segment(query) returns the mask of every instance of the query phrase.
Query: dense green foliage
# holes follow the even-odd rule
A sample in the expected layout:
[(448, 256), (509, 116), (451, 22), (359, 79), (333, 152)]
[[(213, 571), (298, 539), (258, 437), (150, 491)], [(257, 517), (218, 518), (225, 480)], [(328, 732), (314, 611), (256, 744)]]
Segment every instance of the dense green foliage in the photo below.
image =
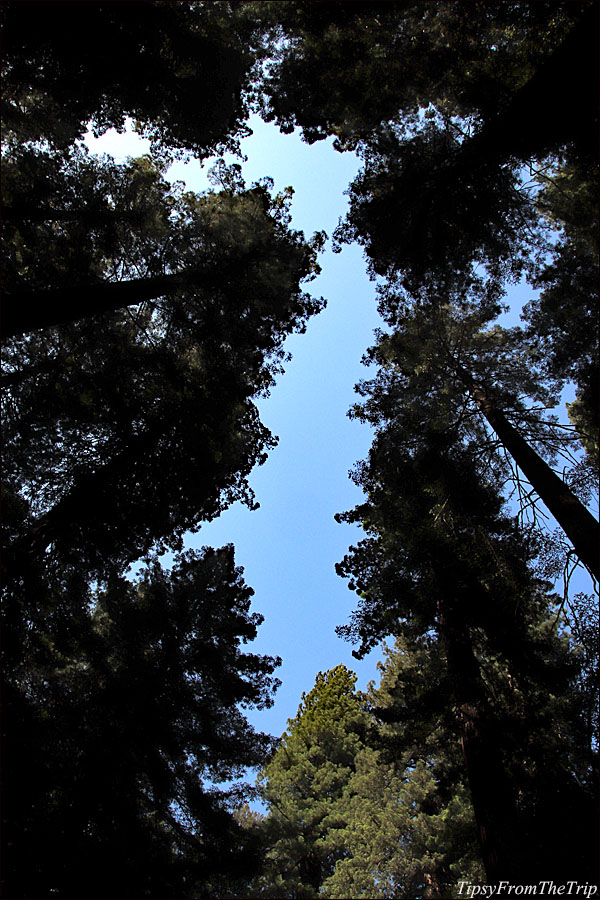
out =
[(353, 679), (342, 666), (318, 677), (262, 776), (262, 792), (269, 814), (251, 830), (268, 848), (261, 876), (245, 888), (245, 897), (457, 897), (458, 880), (482, 880), (476, 842), (478, 830), (488, 878), (528, 884), (549, 876), (564, 881), (572, 872), (581, 881), (595, 878), (597, 764), (589, 703), (581, 681), (586, 679), (585, 637), (556, 631), (556, 600), (527, 566), (536, 541), (524, 542), (516, 522), (501, 513), (502, 499), (483, 459), (474, 471), (472, 457), (439, 434), (422, 438), (418, 447), (402, 452), (393, 444), (397, 434), (391, 426), (380, 428), (369, 462), (356, 472), (370, 500), (344, 518), (361, 522), (368, 535), (339, 566), (361, 599), (347, 636), (360, 640), (363, 653), (389, 633), (401, 634), (383, 669), (381, 684), (366, 697), (352, 696)]
[(5, 897), (93, 897), (190, 896), (197, 890), (204, 892), (214, 873), (229, 874), (244, 863), (246, 841), (230, 812), (232, 802), (239, 802), (239, 787), (219, 788), (217, 784), (241, 777), (247, 765), (260, 765), (268, 748), (267, 736), (253, 732), (237, 704), (270, 705), (275, 680), (270, 676), (279, 661), (245, 652), (242, 645), (254, 638), (262, 617), (248, 612), (252, 594), (233, 563), (233, 547), (184, 554), (168, 573), (153, 559), (134, 584), (118, 577), (93, 595), (75, 570), (65, 575), (64, 583), (38, 595), (37, 620), (29, 622), (20, 656), (4, 655), (3, 812), (11, 827), (4, 830), (3, 873)]
[(127, 116), (135, 121), (141, 133), (152, 140), (156, 149), (168, 154), (187, 150), (203, 158), (220, 146), (235, 146), (236, 135), (244, 133), (247, 111), (245, 94), (249, 86), (249, 74), (261, 50), (261, 34), (247, 17), (240, 16), (234, 2), (211, 3), (129, 2), (118, 3), (12, 2), (2, 3), (4, 93), (2, 111), (6, 134), (27, 140), (45, 139), (63, 148), (85, 132), (90, 122), (97, 134), (112, 128), (122, 129)]
[[(317, 4), (283, 2), (252, 5), (267, 8), (273, 24), (290, 41), (281, 42), (270, 65), (265, 86), (265, 115), (288, 131), (298, 124), (309, 142), (334, 134), (342, 147), (354, 146), (392, 119), (409, 132), (419, 114), (431, 104), (446, 116), (491, 118), (499, 109), (504, 109), (538, 69), (545, 56), (550, 55), (585, 10), (585, 4), (552, 3), (532, 4), (509, 2), (498, 4), (425, 1), (404, 3), (328, 2)], [(557, 128), (563, 116), (571, 116), (575, 99), (567, 89), (566, 96), (552, 97), (553, 125)], [(582, 67), (592, 75), (593, 59), (578, 59), (574, 49), (571, 69), (560, 74), (582, 88)], [(593, 48), (595, 39), (587, 33), (578, 37)], [(538, 115), (544, 119), (551, 103), (547, 99)], [(536, 113), (533, 102), (529, 111), (530, 120)], [(594, 83), (583, 87), (593, 93)]]
[[(557, 457), (573, 463), (579, 442), (576, 435), (565, 431), (547, 411), (557, 404), (556, 380), (545, 379), (521, 329), (488, 324), (494, 315), (462, 294), (455, 298), (449, 293), (443, 300), (395, 311), (395, 331), (390, 334), (380, 334), (378, 344), (369, 353), (368, 362), (379, 362), (378, 377), (357, 387), (367, 399), (353, 410), (353, 415), (376, 426), (393, 418), (395, 431), (406, 446), (413, 447), (427, 430), (446, 431), (479, 455), (485, 454), (487, 465), (514, 481), (523, 510), (536, 523), (538, 513), (535, 504), (526, 510), (524, 492), (513, 464), (518, 466), (567, 534), (580, 560), (598, 577), (598, 527), (592, 515), (543, 458), (555, 463)], [(582, 466), (576, 488), (587, 502), (593, 494), (595, 475), (591, 466)]]
[(275, 754), (261, 774), (261, 795), (272, 811), (265, 823), (265, 839), (269, 848), (260, 884), (259, 896), (286, 897), (317, 897), (322, 884), (334, 873), (336, 861), (344, 854), (342, 830), (346, 820), (347, 799), (345, 791), (356, 765), (356, 759), (363, 746), (368, 720), (354, 692), (355, 676), (342, 665), (329, 672), (319, 674), (313, 689), (303, 697), (296, 717), (289, 720), (288, 727)]
[(327, 886), (328, 897), (337, 898), (351, 896), (369, 898), (454, 896), (456, 881), (463, 878), (477, 882), (483, 880), (475, 822), (466, 784), (459, 744), (440, 716), (435, 728), (426, 733), (419, 715), (412, 720), (411, 711), (430, 704), (438, 687), (443, 660), (435, 657), (428, 642), (410, 646), (398, 638), (393, 648), (384, 646), (384, 661), (380, 665), (381, 678), (378, 686), (370, 683), (366, 699), (372, 719), (370, 747), (357, 762), (357, 771), (348, 787), (348, 824), (344, 833), (347, 852)]
[[(416, 302), (471, 292), (474, 274), (484, 281), (477, 302), (498, 304), (508, 283), (527, 274), (535, 287), (544, 287), (541, 298), (530, 306), (528, 340), (547, 361), (547, 374), (554, 378), (574, 378), (580, 392), (574, 420), (584, 429), (583, 440), (594, 446), (597, 417), (597, 201), (597, 5), (593, 3), (378, 3), (328, 3), (316, 4), (274, 3), (272, 15), (289, 41), (283, 41), (267, 73), (265, 114), (287, 131), (299, 124), (308, 142), (336, 134), (340, 147), (356, 146), (366, 165), (350, 188), (350, 212), (338, 232), (338, 239), (363, 244), (372, 273), (388, 280), (380, 286), (383, 316), (393, 324), (399, 293)], [(527, 182), (524, 163), (538, 179)], [(556, 244), (551, 228), (563, 233)]]
[(433, 742), (418, 760), (411, 753), (409, 739), (399, 752), (399, 738), (377, 716), (389, 702), (389, 692), (398, 689), (398, 654), (392, 652), (382, 670), (382, 683), (377, 690), (372, 684), (367, 695), (354, 693), (355, 676), (342, 666), (318, 675), (313, 689), (306, 695), (260, 779), (260, 791), (269, 812), (256, 829), (269, 850), (260, 876), (249, 887), (248, 897), (395, 897), (438, 896), (437, 891), (452, 880), (452, 872), (479, 874), (476, 860), (476, 831), (463, 789), (456, 781), (459, 771), (455, 761), (436, 766)]
[[(536, 547), (528, 545), (515, 522), (501, 513), (501, 499), (485, 465), (438, 433), (424, 436), (416, 449), (402, 448), (393, 425), (379, 431), (368, 461), (355, 474), (369, 499), (344, 519), (362, 522), (368, 536), (355, 547), (338, 568), (361, 597), (351, 624), (339, 630), (349, 638), (360, 642), (363, 653), (389, 633), (402, 635), (410, 643), (427, 641), (432, 666), (444, 659), (439, 685), (429, 696), (437, 703), (431, 708), (418, 696), (406, 716), (413, 728), (421, 715), (426, 729), (435, 729), (439, 714), (445, 715), (462, 741), (473, 802), (480, 831), (488, 878), (505, 877), (519, 882), (561, 866), (555, 838), (558, 820), (569, 807), (573, 829), (581, 827), (567, 855), (573, 867), (593, 825), (596, 761), (582, 697), (577, 687), (577, 658), (555, 634), (555, 618), (543, 585), (536, 582), (527, 564)], [(554, 724), (563, 718), (566, 725), (557, 732)], [(545, 782), (545, 774), (552, 771), (552, 783)]]
[[(281, 27), (289, 37), (268, 73), (266, 111), (286, 131), (299, 124), (308, 142), (334, 134), (340, 148), (357, 146), (365, 165), (349, 189), (350, 211), (336, 234), (338, 242), (360, 242), (373, 277), (378, 279), (379, 309), (388, 327), (367, 359), (378, 364), (377, 376), (358, 387), (364, 402), (351, 413), (376, 427), (370, 458), (354, 472), (367, 500), (341, 519), (363, 525), (367, 535), (338, 567), (359, 595), (358, 610), (340, 633), (360, 643), (361, 655), (389, 634), (401, 635), (408, 656), (418, 657), (436, 691), (406, 703), (411, 728), (422, 722), (421, 748), (441, 716), (460, 741), (487, 879), (529, 883), (552, 871), (565, 879), (569, 865), (592, 879), (596, 759), (583, 671), (578, 674), (576, 615), (571, 621), (571, 645), (555, 636), (553, 602), (531, 571), (546, 541), (524, 524), (541, 522), (540, 500), (559, 522), (581, 562), (598, 577), (598, 524), (583, 504), (593, 497), (594, 471), (577, 457), (581, 446), (593, 453), (597, 418), (597, 202), (587, 190), (597, 179), (597, 6), (593, 4), (327, 4), (282, 4)], [(526, 328), (501, 328), (497, 321), (507, 287), (525, 277), (543, 292), (528, 307)], [(579, 390), (571, 414), (578, 436), (546, 415), (569, 379)], [(503, 508), (507, 479), (521, 502), (521, 522), (513, 521)], [(573, 828), (568, 849), (555, 837), (566, 814)]]
[[(300, 290), (299, 281), (313, 272), (315, 251), (288, 227), (284, 198), (271, 198), (266, 187), (233, 188), (198, 196), (169, 185), (149, 160), (135, 160), (123, 165), (89, 160), (81, 151), (64, 161), (61, 174), (86, 181), (98, 172), (116, 207), (97, 230), (80, 221), (9, 223), (6, 246), (11, 252), (6, 287), (17, 285), (15, 303), (35, 328), (38, 308), (43, 312), (55, 301), (74, 321), (6, 342), (5, 435), (7, 442), (5, 474), (10, 489), (21, 498), (20, 518), (7, 517), (13, 547), (6, 564), (20, 566), (23, 553), (43, 553), (51, 543), (53, 557), (69, 554), (95, 573), (106, 564), (133, 562), (157, 540), (179, 541), (181, 534), (240, 498), (253, 503), (245, 479), (254, 464), (262, 462), (273, 439), (260, 422), (253, 399), (268, 390), (280, 366), (282, 340), (289, 331), (303, 328), (306, 317), (321, 305)], [(133, 293), (112, 310), (112, 290), (128, 287)], [(97, 286), (99, 302), (89, 313), (84, 303), (91, 286)], [(9, 191), (19, 177), (7, 178)], [(137, 220), (118, 216), (128, 210)], [(144, 295), (139, 286), (156, 286)], [(109, 311), (101, 313), (105, 295)]]
[[(181, 557), (170, 576), (154, 560), (139, 582), (124, 579), (127, 566), (150, 552), (182, 548), (184, 532), (196, 529), (236, 499), (255, 505), (246, 477), (275, 443), (254, 405), (282, 370), (284, 338), (323, 306), (299, 287), (315, 273), (320, 236), (310, 243), (291, 229), (286, 195), (272, 197), (268, 181), (246, 188), (237, 170), (216, 166), (212, 190), (198, 196), (164, 178), (167, 159), (185, 149), (206, 157), (217, 145), (233, 146), (242, 129), (248, 78), (258, 47), (229, 4), (157, 4), (5, 4), (3, 200), (4, 282), (3, 658), (4, 736), (4, 896), (190, 896), (211, 891), (219, 878), (256, 866), (249, 842), (232, 812), (243, 791), (215, 787), (263, 763), (269, 741), (251, 728), (239, 707), (270, 705), (275, 660), (241, 652), (239, 643), (253, 640), (260, 617), (249, 613), (250, 593), (233, 564), (233, 549)], [(91, 156), (77, 140), (91, 123), (97, 132), (122, 125), (129, 115), (152, 141), (156, 156), (117, 162)]]

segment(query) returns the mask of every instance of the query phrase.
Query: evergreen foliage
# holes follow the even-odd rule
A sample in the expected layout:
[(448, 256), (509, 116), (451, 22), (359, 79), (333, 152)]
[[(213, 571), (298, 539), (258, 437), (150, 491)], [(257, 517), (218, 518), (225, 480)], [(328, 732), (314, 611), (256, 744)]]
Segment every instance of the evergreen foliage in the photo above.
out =
[[(268, 7), (272, 23), (288, 41), (281, 41), (266, 74), (264, 114), (289, 132), (299, 125), (309, 143), (334, 134), (342, 148), (354, 147), (390, 120), (397, 120), (402, 128), (411, 129), (420, 112), (432, 104), (445, 115), (488, 120), (507, 107), (582, 19), (582, 25), (567, 48), (570, 67), (560, 57), (556, 62), (557, 75), (569, 79), (564, 94), (543, 100), (543, 84), (537, 85), (536, 96), (529, 99), (528, 120), (520, 109), (520, 137), (511, 132), (511, 141), (533, 134), (540, 120), (548, 127), (548, 110), (552, 111), (550, 128), (559, 129), (564, 118), (572, 124), (574, 103), (593, 101), (595, 79), (585, 80), (594, 68), (593, 4), (526, 4), (509, 2), (498, 4), (425, 1), (421, 3), (358, 3), (330, 2), (315, 4), (284, 2), (251, 5), (255, 8)], [(544, 74), (546, 83), (555, 72)], [(581, 50), (592, 50), (592, 58)], [(584, 124), (592, 132), (590, 119)]]
[(576, 427), (592, 468), (598, 465), (598, 421), (600, 416), (598, 397), (599, 370), (598, 365), (598, 212), (597, 193), (598, 167), (592, 164), (568, 160), (543, 180), (543, 187), (536, 199), (537, 207), (559, 231), (560, 238), (537, 268), (533, 284), (541, 290), (538, 299), (530, 301), (525, 308), (528, 341), (547, 377), (572, 380), (576, 386), (577, 398), (569, 407), (569, 417)]
[[(247, 189), (236, 167), (213, 172), (214, 189), (199, 196), (165, 180), (166, 163), (185, 150), (204, 158), (218, 146), (233, 147), (242, 128), (248, 79), (260, 42), (252, 25), (242, 26), (230, 4), (10, 4), (3, 5), (4, 67), (3, 239), (5, 251), (3, 528), (4, 828), (3, 878), (5, 896), (190, 896), (212, 893), (220, 879), (255, 868), (254, 844), (232, 814), (247, 787), (217, 788), (264, 762), (270, 738), (253, 730), (239, 708), (271, 704), (276, 660), (242, 652), (239, 645), (253, 639), (261, 617), (249, 613), (250, 591), (233, 565), (233, 548), (177, 558), (171, 575), (152, 560), (139, 583), (124, 578), (127, 566), (152, 551), (181, 550), (185, 531), (195, 530), (236, 499), (256, 505), (246, 477), (275, 443), (254, 405), (282, 370), (284, 338), (323, 306), (303, 292), (299, 283), (315, 275), (320, 234), (310, 243), (291, 228), (286, 194), (273, 198), (269, 180)], [(154, 155), (125, 162), (93, 157), (76, 141), (91, 123), (97, 133), (122, 126), (129, 115), (153, 142)]]
[[(582, 502), (548, 464), (557, 460), (576, 461), (578, 438), (546, 412), (558, 404), (556, 381), (547, 379), (521, 328), (508, 329), (489, 324), (495, 314), (462, 294), (447, 296), (444, 300), (397, 309), (393, 318), (395, 329), (391, 334), (380, 334), (377, 346), (369, 351), (367, 361), (380, 363), (377, 377), (356, 387), (367, 400), (353, 409), (352, 415), (377, 427), (390, 420), (395, 434), (404, 445), (415, 448), (427, 430), (444, 431), (485, 457), (488, 465), (513, 482), (523, 509), (523, 491), (515, 466), (522, 470), (531, 486), (565, 531), (580, 560), (598, 578), (598, 524)], [(590, 501), (597, 481), (590, 466), (583, 468), (576, 485), (583, 501)], [(527, 510), (534, 523), (539, 519), (535, 500)], [(475, 280), (470, 294), (476, 296), (479, 285)]]
[[(379, 432), (367, 463), (358, 468), (356, 477), (369, 499), (342, 519), (361, 522), (368, 535), (342, 561), (338, 569), (360, 596), (359, 605), (350, 625), (339, 628), (340, 633), (359, 643), (361, 655), (388, 634), (402, 634), (408, 642), (428, 642), (430, 665), (443, 666), (437, 682), (426, 675), (427, 695), (415, 697), (405, 714), (413, 729), (422, 715), (426, 737), (441, 715), (462, 742), (473, 805), (478, 824), (487, 877), (492, 882), (504, 877), (515, 883), (530, 883), (553, 869), (559, 877), (568, 877), (561, 864), (565, 852), (555, 843), (560, 818), (570, 809), (573, 842), (565, 856), (572, 867), (581, 866), (582, 873), (595, 870), (589, 836), (594, 830), (596, 753), (585, 724), (584, 699), (577, 688), (578, 664), (565, 641), (556, 635), (551, 599), (527, 566), (536, 546), (527, 542), (516, 523), (502, 513), (502, 499), (483, 462), (442, 432), (425, 435), (416, 449), (402, 448), (393, 425)], [(430, 709), (424, 697), (431, 698), (435, 705)], [(552, 770), (552, 783), (544, 776)]]
[[(19, 657), (4, 653), (3, 813), (10, 826), (3, 829), (4, 897), (182, 897), (205, 891), (212, 878), (253, 865), (247, 859), (250, 846), (230, 810), (244, 795), (241, 786), (218, 787), (244, 775), (246, 766), (259, 766), (269, 748), (268, 736), (253, 731), (239, 706), (270, 706), (277, 681), (271, 676), (279, 660), (246, 652), (243, 645), (254, 638), (262, 617), (248, 612), (253, 591), (245, 585), (231, 548), (188, 552), (177, 559), (172, 572), (164, 571), (156, 558), (148, 563), (135, 583), (116, 577), (103, 589), (91, 592), (75, 569), (65, 573), (62, 586), (39, 584), (37, 618), (29, 621)], [(11, 637), (10, 621), (4, 631)]]
[[(254, 465), (263, 461), (274, 440), (261, 423), (253, 399), (267, 392), (281, 366), (283, 338), (292, 330), (303, 330), (306, 318), (322, 306), (300, 289), (300, 282), (316, 271), (315, 248), (290, 229), (284, 197), (271, 198), (266, 186), (242, 187), (199, 195), (170, 186), (147, 158), (120, 165), (91, 161), (81, 151), (57, 163), (84, 182), (99, 173), (116, 207), (97, 230), (80, 221), (9, 224), (7, 287), (8, 320), (12, 303), (33, 333), (5, 342), (5, 480), (25, 505), (18, 522), (6, 517), (12, 540), (5, 558), (8, 579), (24, 560), (51, 548), (52, 559), (69, 554), (96, 575), (106, 566), (133, 562), (159, 540), (177, 546), (183, 532), (214, 516), (236, 498), (254, 503), (245, 479)], [(56, 311), (60, 326), (40, 329), (49, 307)]]
[[(388, 704), (390, 690), (397, 689), (397, 652), (389, 652), (379, 689), (372, 684), (367, 696), (354, 692), (356, 677), (343, 666), (318, 675), (312, 690), (303, 697), (296, 717), (291, 719), (279, 745), (259, 779), (260, 794), (267, 806), (267, 816), (254, 825), (267, 849), (261, 875), (245, 886), (244, 897), (394, 897), (439, 896), (452, 872), (480, 874), (476, 860), (476, 835), (472, 814), (464, 796), (464, 787), (456, 783), (459, 767), (439, 753), (442, 741), (428, 743), (430, 756), (415, 760), (413, 746), (407, 742), (398, 754), (398, 735), (391, 753), (389, 729), (376, 715)], [(444, 762), (434, 765), (435, 754)]]
[(314, 687), (304, 700), (260, 778), (260, 789), (268, 815), (255, 826), (265, 845), (266, 855), (262, 872), (242, 893), (249, 897), (312, 897), (351, 898), (448, 896), (456, 876), (481, 877), (473, 815), (461, 781), (458, 749), (441, 727), (427, 742), (427, 749), (415, 737), (412, 726), (393, 727), (386, 723), (390, 708), (405, 687), (398, 672), (412, 665), (412, 679), (419, 678), (415, 654), (405, 658), (398, 648), (388, 651), (379, 688), (371, 684), (367, 695), (354, 693), (355, 676), (342, 666), (318, 675)]
[(334, 872), (336, 861), (343, 852), (342, 830), (346, 822), (345, 788), (355, 768), (355, 759), (363, 745), (368, 719), (354, 690), (356, 676), (341, 665), (330, 671), (318, 675), (313, 689), (303, 697), (296, 717), (288, 721), (288, 731), (283, 735), (279, 746), (260, 776), (261, 797), (270, 806), (271, 814), (263, 823), (268, 850), (263, 874), (258, 884), (258, 896), (285, 897), (318, 897), (323, 882)]
[(121, 3), (97, 2), (74, 5), (68, 2), (6, 2), (2, 6), (4, 96), (2, 110), (6, 136), (28, 141), (45, 140), (58, 147), (66, 147), (87, 130), (89, 122), (98, 135), (113, 127), (122, 131), (127, 117), (135, 121), (139, 132), (153, 141), (154, 149), (173, 156), (188, 151), (203, 159), (219, 147), (236, 147), (236, 136), (245, 133), (246, 99), (252, 68), (262, 51), (261, 34), (247, 17), (238, 14), (237, 4), (226, 2), (167, 3), (126, 1)]
[[(299, 124), (308, 142), (334, 134), (339, 149), (357, 146), (365, 165), (351, 186), (349, 214), (337, 231), (337, 241), (362, 244), (373, 278), (379, 278), (380, 310), (389, 328), (369, 355), (380, 366), (376, 377), (358, 388), (365, 401), (351, 413), (377, 428), (369, 459), (353, 473), (367, 500), (340, 519), (362, 525), (367, 534), (338, 567), (359, 597), (359, 608), (341, 634), (360, 643), (361, 656), (389, 634), (401, 636), (408, 654), (427, 650), (421, 662), (430, 690), (403, 698), (404, 712), (422, 750), (439, 721), (462, 743), (465, 769), (488, 882), (531, 883), (553, 871), (564, 880), (569, 866), (594, 879), (595, 742), (585, 724), (587, 701), (575, 645), (582, 641), (572, 620), (572, 637), (556, 635), (554, 602), (531, 572), (544, 541), (506, 516), (503, 487), (510, 474), (521, 491), (519, 469), (562, 526), (580, 559), (598, 577), (597, 523), (569, 488), (583, 488), (586, 468), (571, 455), (572, 472), (563, 480), (550, 470), (557, 452), (569, 461), (571, 436), (544, 415), (568, 380), (575, 379), (579, 395), (571, 415), (587, 452), (594, 450), (595, 373), (597, 365), (597, 203), (585, 189), (597, 177), (597, 80), (591, 71), (597, 56), (597, 4), (549, 4), (330, 4), (319, 6), (287, 4), (281, 17), (289, 38), (269, 71), (266, 112), (286, 131)], [(526, 329), (503, 329), (496, 324), (506, 287), (525, 276), (543, 292), (528, 308)], [(573, 829), (568, 851), (556, 836), (568, 809)], [(537, 178), (528, 184), (525, 165)], [(512, 455), (512, 473), (502, 454)], [(576, 508), (579, 524), (567, 520)], [(565, 77), (571, 87), (561, 100)], [(346, 859), (337, 871), (354, 866)]]
[[(594, 599), (582, 592), (559, 601), (544, 576), (556, 578), (574, 554), (598, 578), (597, 522), (587, 508), (594, 495), (598, 449), (598, 259), (597, 2), (309, 2), (250, 0), (2, 3), (4, 312), (3, 633), (3, 890), (6, 897), (454, 897), (457, 881), (597, 881), (598, 629)], [(197, 195), (165, 178), (170, 161), (238, 149), (250, 108), (311, 143), (332, 136), (337, 150), (357, 149), (364, 167), (349, 188), (349, 210), (334, 239), (363, 246), (386, 326), (366, 359), (379, 367), (350, 414), (376, 429), (370, 456), (352, 474), (365, 500), (339, 520), (362, 525), (365, 535), (336, 567), (358, 597), (357, 609), (338, 633), (358, 645), (358, 658), (392, 635), (378, 685), (357, 694), (355, 675), (342, 665), (320, 674), (279, 742), (253, 730), (242, 710), (271, 705), (278, 659), (245, 652), (260, 623), (231, 547), (182, 553), (184, 537), (237, 500), (256, 506), (247, 476), (275, 444), (255, 405), (282, 371), (284, 340), (324, 306), (300, 287), (315, 275), (324, 232), (308, 240), (290, 227), (289, 193), (273, 196), (269, 178), (246, 187), (238, 165), (215, 164), (212, 190)], [(97, 135), (129, 124), (151, 141), (151, 155), (121, 163), (88, 154), (80, 140), (89, 127)], [(524, 279), (540, 293), (525, 305), (522, 328), (498, 322), (508, 286)], [(539, 532), (541, 499), (572, 545)], [(256, 768), (266, 816), (250, 810), (251, 788), (238, 781)], [(552, 414), (567, 383), (576, 387), (567, 427)], [(176, 551), (172, 571), (165, 571), (157, 554)], [(137, 578), (126, 571), (144, 557)]]
[(379, 685), (369, 684), (367, 703), (373, 719), (370, 747), (357, 763), (357, 773), (348, 787), (350, 815), (345, 835), (350, 853), (338, 865), (327, 885), (327, 897), (450, 897), (456, 894), (456, 881), (464, 879), (480, 882), (485, 879), (479, 853), (476, 827), (464, 775), (460, 747), (439, 716), (434, 728), (425, 733), (417, 716), (412, 722), (403, 712), (419, 697), (419, 705), (430, 706), (438, 683), (441, 660), (436, 658), (427, 642), (410, 645), (398, 637), (393, 647), (385, 646)]

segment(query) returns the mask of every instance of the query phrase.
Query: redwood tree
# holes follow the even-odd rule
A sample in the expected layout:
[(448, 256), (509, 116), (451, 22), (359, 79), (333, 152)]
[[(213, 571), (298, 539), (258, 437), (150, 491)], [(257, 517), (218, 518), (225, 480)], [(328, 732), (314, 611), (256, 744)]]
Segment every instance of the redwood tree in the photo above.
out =
[[(426, 664), (439, 672), (427, 692), (404, 698), (401, 721), (411, 726), (416, 753), (443, 720), (461, 743), (487, 880), (526, 883), (550, 876), (566, 877), (569, 864), (591, 874), (595, 865), (593, 845), (596, 757), (584, 720), (585, 699), (576, 689), (577, 659), (551, 623), (556, 619), (546, 585), (535, 580), (529, 565), (536, 548), (502, 510), (502, 498), (475, 447), (462, 447), (447, 430), (421, 432), (412, 447), (392, 420), (382, 423), (367, 462), (356, 468), (355, 480), (365, 491), (368, 500), (340, 519), (361, 523), (367, 534), (337, 568), (360, 598), (351, 623), (338, 631), (359, 644), (359, 657), (388, 634), (401, 635), (410, 646), (427, 644)], [(570, 851), (560, 847), (564, 832), (557, 825), (570, 805)], [(558, 715), (563, 723), (556, 732), (552, 729)], [(548, 695), (556, 699), (557, 707), (547, 704)]]

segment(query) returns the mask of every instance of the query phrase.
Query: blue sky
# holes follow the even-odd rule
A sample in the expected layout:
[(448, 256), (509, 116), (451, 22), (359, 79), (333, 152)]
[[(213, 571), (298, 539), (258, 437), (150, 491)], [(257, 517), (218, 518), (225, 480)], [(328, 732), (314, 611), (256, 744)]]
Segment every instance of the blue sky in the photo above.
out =
[[(348, 478), (349, 469), (367, 454), (371, 441), (371, 430), (349, 420), (346, 414), (354, 399), (354, 384), (367, 374), (360, 361), (379, 322), (372, 283), (367, 278), (360, 248), (351, 246), (336, 256), (328, 247), (321, 257), (322, 274), (307, 286), (312, 294), (327, 298), (327, 309), (310, 321), (305, 335), (291, 335), (285, 347), (293, 356), (269, 397), (259, 403), (262, 420), (279, 439), (278, 446), (250, 478), (261, 508), (253, 513), (237, 504), (191, 538), (190, 545), (235, 543), (237, 563), (244, 567), (246, 580), (255, 590), (255, 608), (266, 617), (252, 649), (283, 657), (278, 676), (283, 680), (273, 709), (248, 716), (254, 724), (279, 736), (296, 712), (302, 692), (311, 690), (317, 673), (343, 662), (358, 674), (360, 688), (376, 675), (377, 652), (359, 663), (351, 655), (352, 647), (335, 635), (334, 626), (345, 623), (354, 606), (354, 596), (333, 569), (351, 543), (361, 538), (360, 530), (336, 524), (333, 516), (361, 501), (361, 494)], [(329, 141), (308, 146), (295, 135), (283, 135), (274, 127), (256, 119), (251, 123), (255, 135), (242, 144), (249, 161), (242, 167), (247, 183), (269, 174), (278, 190), (293, 185), (292, 225), (308, 235), (323, 228), (330, 236), (346, 206), (345, 190), (359, 168), (356, 156), (334, 152)], [(190, 164), (173, 169), (193, 189), (203, 189)]]
[[(280, 735), (297, 710), (301, 695), (312, 688), (317, 673), (343, 663), (356, 672), (360, 690), (377, 675), (378, 649), (360, 662), (351, 657), (352, 647), (335, 635), (335, 626), (347, 622), (356, 600), (333, 567), (362, 535), (358, 528), (335, 523), (334, 514), (352, 508), (362, 496), (347, 475), (352, 466), (367, 455), (372, 436), (369, 427), (349, 420), (346, 412), (355, 400), (354, 385), (369, 374), (360, 361), (381, 321), (377, 315), (374, 284), (367, 278), (362, 252), (358, 246), (345, 247), (340, 255), (332, 254), (329, 243), (320, 259), (322, 274), (306, 287), (312, 294), (327, 298), (327, 308), (309, 322), (306, 334), (289, 336), (285, 347), (293, 356), (269, 397), (259, 402), (262, 421), (280, 440), (265, 464), (254, 471), (249, 479), (261, 508), (253, 513), (237, 503), (186, 541), (189, 547), (235, 545), (237, 564), (243, 567), (246, 581), (255, 591), (254, 608), (266, 618), (250, 651), (283, 657), (278, 673), (282, 683), (272, 709), (246, 713), (256, 728)], [(241, 143), (247, 159), (242, 171), (248, 184), (265, 176), (273, 177), (276, 191), (292, 185), (295, 191), (291, 209), (293, 227), (309, 234), (323, 229), (330, 235), (348, 206), (344, 192), (360, 167), (354, 154), (334, 152), (330, 140), (307, 146), (297, 134), (285, 135), (254, 116), (250, 123), (255, 134)], [(109, 134), (99, 139), (86, 139), (89, 148), (121, 158), (146, 152), (149, 144), (132, 134)], [(190, 190), (201, 191), (209, 187), (206, 175), (211, 162), (202, 167), (196, 161), (174, 164), (167, 177), (185, 182)], [(525, 285), (510, 292), (511, 313), (502, 324), (517, 323), (520, 307), (533, 293)], [(589, 581), (583, 577), (574, 589), (589, 590)]]

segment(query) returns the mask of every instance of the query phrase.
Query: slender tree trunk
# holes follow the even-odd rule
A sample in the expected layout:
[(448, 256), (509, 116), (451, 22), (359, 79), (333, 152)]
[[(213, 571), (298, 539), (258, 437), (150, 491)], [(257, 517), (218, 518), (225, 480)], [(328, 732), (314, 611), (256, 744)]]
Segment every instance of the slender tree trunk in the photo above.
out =
[(599, 553), (599, 527), (598, 522), (561, 479), (527, 442), (496, 405), (492, 397), (480, 386), (464, 373), (463, 380), (467, 381), (480, 410), (502, 443), (569, 538), (577, 555), (596, 579), (600, 580)]
[(454, 711), (460, 727), (462, 748), (487, 881), (493, 885), (503, 880), (518, 884), (524, 877), (521, 860), (524, 848), (520, 847), (518, 821), (510, 784), (502, 763), (498, 749), (498, 738), (490, 727), (489, 715), (478, 662), (475, 656), (469, 632), (455, 600), (450, 599), (440, 590), (438, 602), (438, 612), (441, 636), (447, 650), (448, 672), (452, 688)]
[(214, 289), (222, 282), (225, 263), (222, 259), (219, 265), (208, 265), (202, 269), (194, 268), (173, 274), (115, 282), (105, 282), (65, 286), (60, 288), (16, 291), (4, 295), (2, 315), (2, 333), (4, 337), (13, 337), (38, 329), (78, 320), (91, 316), (112, 312), (122, 308), (156, 298), (173, 291), (180, 287), (193, 285), (202, 288)]

